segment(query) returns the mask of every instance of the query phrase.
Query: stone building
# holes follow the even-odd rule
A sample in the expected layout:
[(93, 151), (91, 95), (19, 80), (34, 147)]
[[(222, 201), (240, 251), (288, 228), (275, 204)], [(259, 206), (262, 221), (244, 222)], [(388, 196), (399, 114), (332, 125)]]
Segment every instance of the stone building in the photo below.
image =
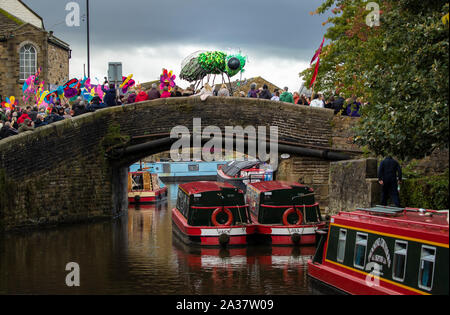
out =
[(19, 101), (19, 105), (24, 105), (21, 103), (22, 97), (22, 87), (25, 80), (31, 75), (35, 74), (38, 68), (42, 68), (40, 81), (45, 81), (45, 88), (48, 89), (50, 85), (60, 85), (65, 83), (69, 78), (69, 60), (71, 56), (71, 51), (69, 45), (53, 35), (53, 32), (49, 32), (45, 30), (43, 19), (20, 0), (0, 0), (0, 94), (3, 98), (11, 96), (15, 96)]

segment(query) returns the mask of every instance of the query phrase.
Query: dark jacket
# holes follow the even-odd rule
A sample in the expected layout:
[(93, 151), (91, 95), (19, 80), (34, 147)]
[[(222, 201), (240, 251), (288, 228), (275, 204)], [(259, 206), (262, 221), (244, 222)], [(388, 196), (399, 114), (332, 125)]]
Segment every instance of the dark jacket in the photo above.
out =
[(391, 184), (395, 184), (397, 183), (397, 179), (400, 180), (402, 179), (402, 171), (401, 167), (398, 162), (391, 157), (387, 157), (381, 162), (379, 167), (378, 170), (378, 179), (381, 180), (385, 183)]
[(18, 133), (18, 131), (16, 129), (5, 126), (3, 126), (0, 130), (0, 139), (6, 138), (10, 136), (17, 135)]
[(160, 92), (157, 89), (153, 88), (148, 92), (148, 100), (151, 100), (160, 98), (161, 96)]
[(263, 89), (259, 96), (259, 98), (264, 99), (268, 99), (269, 101), (272, 97), (272, 96), (271, 92), (267, 89)]
[(338, 97), (332, 104), (332, 109), (334, 109), (334, 113), (336, 114), (340, 111), (344, 109), (344, 107), (345, 99), (342, 97)]
[(115, 106), (117, 105), (116, 98), (116, 89), (114, 88), (107, 90), (102, 85), (102, 91), (105, 93), (104, 98), (104, 103), (109, 107)]

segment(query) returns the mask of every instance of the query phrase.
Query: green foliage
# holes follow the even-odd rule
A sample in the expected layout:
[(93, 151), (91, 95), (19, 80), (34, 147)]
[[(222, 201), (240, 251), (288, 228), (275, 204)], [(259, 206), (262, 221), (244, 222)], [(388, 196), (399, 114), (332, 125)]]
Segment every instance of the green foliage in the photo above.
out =
[[(331, 9), (334, 15), (325, 22), (331, 24), (325, 36), (331, 40), (321, 53), (321, 63), (315, 89), (331, 93), (337, 92), (342, 93), (344, 97), (359, 96), (368, 104), (362, 107), (360, 124), (356, 128), (356, 142), (361, 145), (366, 145), (377, 154), (382, 155), (390, 154), (404, 160), (423, 157), (437, 148), (448, 147), (449, 127), (448, 113), (449, 81), (449, 47), (448, 24), (442, 23), (442, 17), (448, 13), (449, 7), (447, 1), (391, 0), (378, 1), (381, 10), (380, 27), (369, 27), (366, 23), (366, 16), (372, 11), (366, 11), (366, 1), (358, 0), (326, 0), (315, 12), (321, 14)], [(310, 82), (313, 72), (313, 67), (300, 74), (306, 82)]]
[(449, 175), (448, 170), (445, 174), (433, 176), (409, 179), (403, 181), (401, 185), (400, 194), (400, 198), (402, 205), (410, 207), (422, 208), (440, 210), (445, 209), (449, 209)]

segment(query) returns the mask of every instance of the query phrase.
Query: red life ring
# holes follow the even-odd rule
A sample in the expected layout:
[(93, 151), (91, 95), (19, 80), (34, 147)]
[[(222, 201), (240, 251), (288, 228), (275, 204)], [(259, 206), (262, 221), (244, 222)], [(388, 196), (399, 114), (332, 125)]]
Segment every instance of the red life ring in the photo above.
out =
[(299, 209), (290, 208), (286, 210), (283, 215), (283, 224), (287, 226), (291, 225), (293, 225), (288, 222), (288, 216), (291, 214), (296, 212), (299, 218), (299, 219), (295, 225), (301, 225), (303, 220), (303, 216)]
[[(233, 215), (231, 211), (227, 208), (223, 207), (219, 208), (218, 208), (212, 213), (211, 220), (214, 226), (230, 226), (233, 221)], [(217, 222), (217, 215), (221, 213), (221, 212), (225, 212), (227, 214), (228, 218), (228, 220), (223, 224), (219, 224), (221, 223)]]

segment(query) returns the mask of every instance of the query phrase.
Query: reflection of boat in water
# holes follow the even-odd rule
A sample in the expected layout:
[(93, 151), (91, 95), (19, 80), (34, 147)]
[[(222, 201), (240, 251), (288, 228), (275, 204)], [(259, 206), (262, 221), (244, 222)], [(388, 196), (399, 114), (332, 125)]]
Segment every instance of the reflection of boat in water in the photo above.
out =
[(139, 204), (140, 203), (152, 203), (157, 202), (166, 198), (167, 196), (167, 188), (159, 179), (157, 174), (152, 174), (148, 172), (128, 172), (128, 199), (129, 203)]
[(173, 229), (174, 233), (178, 233), (181, 238), (187, 243), (193, 244), (214, 246), (245, 245), (249, 242), (255, 231), (255, 226), (251, 224), (250, 216), (248, 211), (243, 192), (230, 184), (215, 182), (194, 182), (182, 184), (179, 187), (176, 207), (172, 211)]
[(324, 230), (313, 260), (308, 262), (308, 272), (310, 276), (328, 285), (350, 294), (436, 294), (449, 295), (448, 259), (449, 235), (448, 210), (446, 213), (431, 210), (404, 208), (406, 209), (379, 206), (369, 209), (358, 209), (352, 213), (341, 212), (331, 218), (329, 230)]
[(276, 245), (308, 245), (315, 244), (316, 240), (316, 231), (321, 228), (325, 228), (325, 223), (322, 219), (318, 203), (315, 202), (314, 193), (312, 189), (298, 183), (293, 183), (278, 181), (264, 181), (266, 182), (249, 183), (247, 187), (246, 200), (250, 210), (252, 218), (252, 222), (257, 225), (257, 235), (260, 240)]
[(221, 182), (225, 182), (229, 183), (234, 186), (237, 187), (245, 192), (248, 183), (252, 183), (264, 181), (269, 181), (273, 180), (273, 171), (270, 166), (270, 165), (257, 160), (251, 161), (245, 160), (247, 161), (229, 161), (226, 165), (220, 166), (217, 171), (217, 180)]

